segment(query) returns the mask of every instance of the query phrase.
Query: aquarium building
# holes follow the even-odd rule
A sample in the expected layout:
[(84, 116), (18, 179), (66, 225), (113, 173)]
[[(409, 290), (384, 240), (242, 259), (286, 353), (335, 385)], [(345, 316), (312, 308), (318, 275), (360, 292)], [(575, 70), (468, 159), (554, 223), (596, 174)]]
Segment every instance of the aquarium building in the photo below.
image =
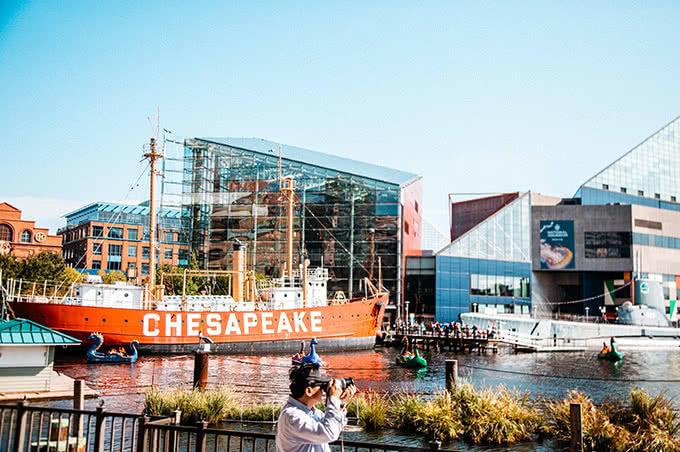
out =
[(361, 279), (366, 276), (376, 281), (380, 264), (384, 286), (390, 291), (391, 301), (399, 303), (402, 298), (402, 278), (405, 255), (419, 253), (422, 233), (421, 210), (422, 195), (421, 177), (412, 173), (257, 138), (195, 138), (182, 141), (181, 153), (168, 148), (164, 164), (162, 203), (166, 208), (180, 208), (182, 225), (201, 268), (210, 269), (231, 268), (232, 244), (235, 239), (246, 244), (248, 266), (267, 276), (279, 276), (282, 263), (286, 261), (287, 205), (279, 186), (279, 175), (294, 177), (297, 189), (294, 210), (293, 235), (294, 268), (308, 258), (313, 266), (322, 265), (330, 270), (329, 291), (341, 291), (348, 297), (362, 295)]

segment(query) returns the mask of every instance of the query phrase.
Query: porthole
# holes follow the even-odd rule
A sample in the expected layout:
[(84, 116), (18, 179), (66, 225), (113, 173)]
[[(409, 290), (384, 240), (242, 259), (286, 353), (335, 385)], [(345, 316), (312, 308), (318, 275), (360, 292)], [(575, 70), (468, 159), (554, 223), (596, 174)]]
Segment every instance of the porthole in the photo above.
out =
[(126, 319), (123, 321), (126, 323), (128, 323), (128, 320)]
[(104, 318), (102, 318), (102, 322), (106, 322), (106, 319)]
[(83, 319), (86, 321), (89, 321), (89, 319), (87, 318)]

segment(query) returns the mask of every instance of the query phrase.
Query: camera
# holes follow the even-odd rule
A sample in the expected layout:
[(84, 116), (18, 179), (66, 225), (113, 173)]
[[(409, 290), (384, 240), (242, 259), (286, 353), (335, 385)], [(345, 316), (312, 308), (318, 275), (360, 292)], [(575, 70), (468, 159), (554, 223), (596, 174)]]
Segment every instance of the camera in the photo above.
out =
[[(345, 389), (349, 386), (354, 384), (352, 376), (347, 378), (339, 378), (335, 379), (338, 381), (341, 391)], [(328, 380), (323, 382), (315, 382), (310, 385), (313, 386), (319, 386), (322, 390), (327, 392), (330, 383)]]

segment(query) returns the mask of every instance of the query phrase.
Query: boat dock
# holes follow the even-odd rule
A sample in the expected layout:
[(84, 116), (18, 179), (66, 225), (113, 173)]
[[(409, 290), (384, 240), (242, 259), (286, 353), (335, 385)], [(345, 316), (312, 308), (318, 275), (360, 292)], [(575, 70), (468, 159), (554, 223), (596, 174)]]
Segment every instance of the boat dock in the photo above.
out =
[(413, 331), (407, 333), (394, 331), (389, 332), (384, 341), (385, 345), (400, 346), (404, 336), (408, 337), (409, 347), (417, 347), (421, 350), (430, 351), (428, 350), (451, 351), (462, 353), (497, 353), (499, 346), (508, 346), (516, 353), (559, 352), (580, 352), (589, 348), (586, 340), (562, 338), (545, 338), (519, 335), (515, 332), (503, 331), (497, 331), (490, 338), (485, 335), (462, 334), (457, 336), (440, 334), (428, 331), (423, 332)]
[(416, 347), (420, 350), (435, 350), (443, 351), (445, 350), (463, 353), (471, 353), (476, 352), (479, 354), (490, 352), (497, 353), (500, 341), (496, 339), (478, 336), (464, 336), (440, 335), (430, 332), (415, 332), (403, 333), (391, 332), (385, 340), (385, 345), (400, 346), (403, 337), (407, 336), (410, 347)]

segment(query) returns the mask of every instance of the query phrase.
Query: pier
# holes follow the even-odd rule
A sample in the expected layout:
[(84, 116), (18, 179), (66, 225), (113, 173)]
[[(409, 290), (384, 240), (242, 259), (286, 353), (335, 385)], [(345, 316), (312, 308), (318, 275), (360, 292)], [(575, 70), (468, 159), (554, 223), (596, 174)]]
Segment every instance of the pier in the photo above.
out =
[(453, 351), (461, 353), (471, 353), (476, 352), (479, 354), (491, 352), (498, 353), (498, 346), (501, 341), (494, 337), (489, 337), (485, 334), (466, 334), (454, 335), (438, 334), (438, 332), (426, 331), (421, 332), (415, 331), (391, 331), (385, 339), (385, 345), (400, 346), (405, 335), (408, 339), (410, 348), (416, 347), (420, 350), (449, 351)]

